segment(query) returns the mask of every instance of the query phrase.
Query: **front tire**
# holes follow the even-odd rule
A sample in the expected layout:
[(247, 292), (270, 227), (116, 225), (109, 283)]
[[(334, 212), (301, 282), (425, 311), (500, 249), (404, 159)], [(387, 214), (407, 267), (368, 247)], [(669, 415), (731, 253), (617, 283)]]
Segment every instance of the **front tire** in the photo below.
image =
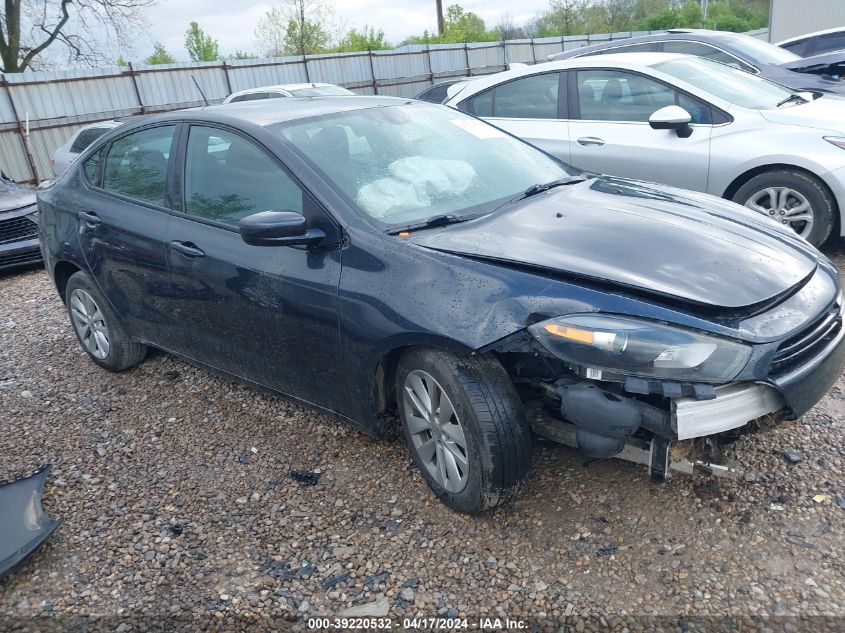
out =
[(835, 204), (828, 190), (816, 177), (801, 171), (793, 170), (773, 170), (753, 177), (739, 189), (733, 197), (733, 201), (762, 214), (775, 221), (790, 227), (799, 235), (815, 246), (820, 246), (831, 234), (835, 221)]
[(147, 353), (147, 347), (132, 340), (117, 316), (113, 312), (107, 301), (91, 278), (83, 272), (76, 272), (69, 278), (65, 290), (66, 307), (74, 330), (81, 345), (91, 359), (99, 366), (109, 371), (116, 372), (122, 371), (141, 362)]
[(532, 444), (522, 405), (507, 374), (496, 359), (477, 356), (458, 356), (443, 350), (415, 348), (405, 353), (400, 360), (397, 371), (396, 393), (404, 434), (415, 462), (426, 481), (437, 497), (453, 509), (463, 513), (477, 514), (515, 498), (531, 466)]

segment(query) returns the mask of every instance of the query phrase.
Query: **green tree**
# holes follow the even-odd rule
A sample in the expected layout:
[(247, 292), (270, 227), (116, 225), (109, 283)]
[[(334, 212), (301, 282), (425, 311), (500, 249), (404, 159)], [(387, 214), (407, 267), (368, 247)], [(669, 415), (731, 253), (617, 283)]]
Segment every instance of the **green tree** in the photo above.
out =
[(385, 40), (385, 36), (383, 30), (365, 25), (360, 31), (355, 28), (351, 28), (340, 40), (334, 50), (338, 52), (346, 52), (388, 49), (392, 47)]
[(206, 61), (215, 61), (220, 58), (217, 40), (206, 34), (199, 26), (197, 22), (191, 22), (189, 27), (185, 35), (185, 47), (189, 54), (190, 59), (195, 62)]
[(234, 53), (229, 55), (226, 59), (233, 60), (243, 60), (254, 59), (257, 57), (254, 55), (237, 49)]
[(155, 42), (153, 48), (153, 52), (149, 57), (144, 60), (144, 63), (149, 65), (166, 64), (176, 63), (177, 60), (169, 53), (161, 42)]
[(332, 13), (330, 7), (322, 0), (287, 0), (272, 8), (259, 19), (255, 33), (258, 46), (262, 54), (269, 57), (285, 55), (303, 55), (317, 53), (326, 49), (331, 41), (328, 31)]

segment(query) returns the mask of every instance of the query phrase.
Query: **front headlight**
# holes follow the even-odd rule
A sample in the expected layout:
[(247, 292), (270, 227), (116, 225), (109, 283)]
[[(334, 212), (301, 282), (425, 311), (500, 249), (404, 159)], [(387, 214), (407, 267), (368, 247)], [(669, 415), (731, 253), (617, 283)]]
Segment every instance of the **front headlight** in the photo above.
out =
[(751, 354), (751, 348), (740, 343), (654, 322), (624, 317), (592, 314), (582, 314), (555, 318), (532, 325), (528, 329), (551, 353), (571, 364), (588, 369), (587, 377), (600, 379), (605, 371), (613, 374), (661, 379), (711, 383), (723, 383), (731, 380), (742, 370)]

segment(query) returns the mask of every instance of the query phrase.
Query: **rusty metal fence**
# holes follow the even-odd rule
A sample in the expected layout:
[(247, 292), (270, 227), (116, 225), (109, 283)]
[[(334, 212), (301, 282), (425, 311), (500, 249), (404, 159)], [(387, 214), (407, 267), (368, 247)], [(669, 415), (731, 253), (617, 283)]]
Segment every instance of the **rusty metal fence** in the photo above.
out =
[(79, 127), (93, 122), (197, 106), (204, 104), (196, 83), (210, 103), (218, 103), (234, 91), (266, 85), (308, 82), (326, 82), (342, 85), (358, 93), (412, 97), (430, 85), (450, 78), (496, 73), (515, 62), (533, 64), (554, 53), (599, 42), (648, 34), (644, 32), (619, 33), (441, 45), (410, 45), (391, 50), (229, 61), (159, 65), (129, 65), (125, 67), (32, 72), (0, 75), (0, 171), (18, 181), (38, 182), (52, 176), (51, 159), (55, 149), (64, 143)]

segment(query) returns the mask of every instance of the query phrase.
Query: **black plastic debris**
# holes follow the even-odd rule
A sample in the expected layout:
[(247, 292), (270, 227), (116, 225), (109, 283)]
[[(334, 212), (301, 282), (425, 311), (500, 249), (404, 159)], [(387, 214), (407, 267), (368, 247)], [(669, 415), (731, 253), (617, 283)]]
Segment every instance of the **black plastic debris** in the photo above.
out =
[(835, 502), (837, 506), (843, 509), (845, 509), (845, 498), (842, 494), (836, 493), (834, 496)]
[(50, 471), (50, 466), (44, 466), (32, 475), (9, 482), (0, 485), (0, 578), (4, 577), (29, 557), (53, 532), (60, 522), (45, 515), (41, 505), (41, 497), (45, 481)]
[(308, 486), (316, 485), (320, 479), (321, 473), (301, 470), (297, 469), (290, 470), (290, 475), (294, 480), (303, 485)]
[(803, 456), (799, 453), (794, 451), (788, 450), (784, 450), (783, 455), (784, 459), (790, 464), (794, 465), (799, 463), (803, 460)]

